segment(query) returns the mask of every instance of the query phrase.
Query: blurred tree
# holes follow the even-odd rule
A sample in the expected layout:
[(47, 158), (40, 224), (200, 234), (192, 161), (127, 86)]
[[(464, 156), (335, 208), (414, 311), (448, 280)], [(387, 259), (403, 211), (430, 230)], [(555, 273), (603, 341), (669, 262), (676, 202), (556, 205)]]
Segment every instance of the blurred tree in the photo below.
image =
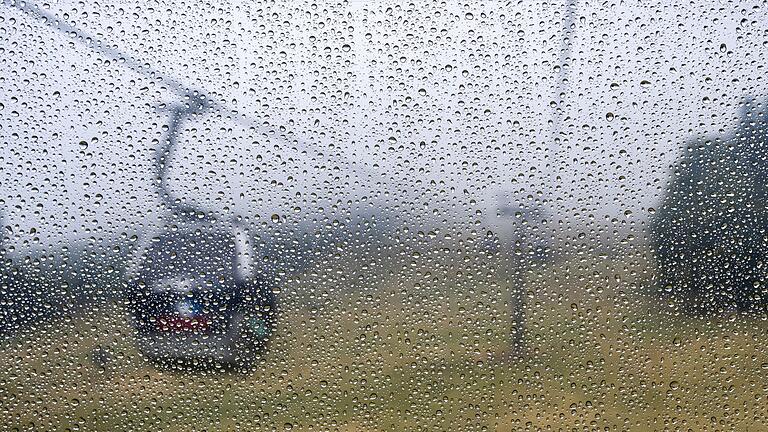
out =
[(708, 313), (737, 310), (754, 312), (766, 310), (768, 291), (765, 286), (768, 250), (766, 196), (768, 192), (768, 117), (764, 104), (748, 98), (743, 104), (738, 125), (734, 133), (720, 137), (701, 138), (688, 143), (675, 166), (672, 183), (651, 225), (651, 238), (655, 250), (662, 293), (687, 312)]

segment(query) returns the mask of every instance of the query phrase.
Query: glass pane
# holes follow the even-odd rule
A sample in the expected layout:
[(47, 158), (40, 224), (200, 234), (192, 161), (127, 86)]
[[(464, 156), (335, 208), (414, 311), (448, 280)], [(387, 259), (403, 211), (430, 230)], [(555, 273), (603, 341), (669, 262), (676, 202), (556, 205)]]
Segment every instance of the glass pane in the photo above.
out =
[(162, 0), (147, 3), (8, 0), (0, 8), (0, 378), (0, 421), (13, 430), (768, 430), (768, 308), (767, 269), (768, 89), (765, 71), (768, 31), (764, 4), (533, 2), (190, 2)]

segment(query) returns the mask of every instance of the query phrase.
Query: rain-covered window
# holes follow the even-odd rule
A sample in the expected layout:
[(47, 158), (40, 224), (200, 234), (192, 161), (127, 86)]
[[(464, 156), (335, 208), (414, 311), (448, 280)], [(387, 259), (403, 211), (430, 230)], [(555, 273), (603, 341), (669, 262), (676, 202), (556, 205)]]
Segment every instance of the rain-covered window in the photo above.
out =
[(253, 2), (6, 0), (0, 8), (0, 422), (8, 430), (241, 430), (245, 431), (512, 430), (768, 430), (768, 5), (761, 2), (415, 1)]

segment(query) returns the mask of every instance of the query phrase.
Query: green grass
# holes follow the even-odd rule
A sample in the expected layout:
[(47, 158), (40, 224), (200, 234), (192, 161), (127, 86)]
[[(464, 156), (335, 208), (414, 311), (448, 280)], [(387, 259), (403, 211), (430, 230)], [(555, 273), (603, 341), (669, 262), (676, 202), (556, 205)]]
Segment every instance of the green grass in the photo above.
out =
[[(340, 260), (321, 264), (287, 281), (281, 296), (281, 328), (260, 367), (249, 375), (211, 371), (174, 372), (155, 369), (144, 362), (133, 348), (133, 335), (118, 304), (105, 304), (68, 320), (25, 332), (0, 347), (0, 404), (3, 425), (21, 430), (422, 430), (768, 430), (768, 323), (761, 317), (686, 318), (648, 294), (653, 273), (642, 253), (629, 253), (609, 259), (585, 258), (525, 271), (528, 307), (527, 357), (515, 362), (505, 356), (509, 339), (508, 290), (494, 266), (504, 266), (497, 258), (436, 252), (417, 255), (378, 257), (375, 267)], [(109, 351), (111, 360), (102, 367), (95, 366), (90, 354), (97, 345)]]

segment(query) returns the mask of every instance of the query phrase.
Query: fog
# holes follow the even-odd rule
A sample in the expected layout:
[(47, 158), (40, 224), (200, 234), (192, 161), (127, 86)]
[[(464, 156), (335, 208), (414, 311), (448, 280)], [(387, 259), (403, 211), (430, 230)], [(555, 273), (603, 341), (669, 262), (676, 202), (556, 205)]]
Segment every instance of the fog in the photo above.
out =
[[(556, 218), (578, 224), (590, 219), (630, 218), (641, 224), (661, 198), (673, 163), (691, 137), (725, 133), (735, 126), (744, 97), (765, 95), (766, 20), (747, 5), (728, 5), (713, 15), (708, 2), (680, 6), (574, 3), (567, 13), (563, 3), (489, 2), (475, 4), (414, 2), (406, 6), (386, 2), (198, 4), (160, 1), (138, 6), (125, 2), (90, 4), (65, 0), (21, 7), (6, 1), (0, 18), (0, 137), (0, 196), (11, 255), (56, 249), (76, 239), (110, 239), (144, 232), (164, 217), (156, 193), (155, 152), (166, 137), (171, 107), (204, 99), (206, 107), (182, 120), (169, 172), (169, 186), (177, 198), (219, 214), (243, 216), (265, 238), (275, 220), (287, 223), (290, 233), (308, 233), (347, 219), (396, 216), (420, 225), (471, 226), (502, 230), (505, 222), (496, 217), (501, 195), (517, 202), (537, 202)], [(60, 22), (47, 21), (30, 12), (39, 6)], [(572, 26), (561, 27), (568, 12), (572, 14)]]

